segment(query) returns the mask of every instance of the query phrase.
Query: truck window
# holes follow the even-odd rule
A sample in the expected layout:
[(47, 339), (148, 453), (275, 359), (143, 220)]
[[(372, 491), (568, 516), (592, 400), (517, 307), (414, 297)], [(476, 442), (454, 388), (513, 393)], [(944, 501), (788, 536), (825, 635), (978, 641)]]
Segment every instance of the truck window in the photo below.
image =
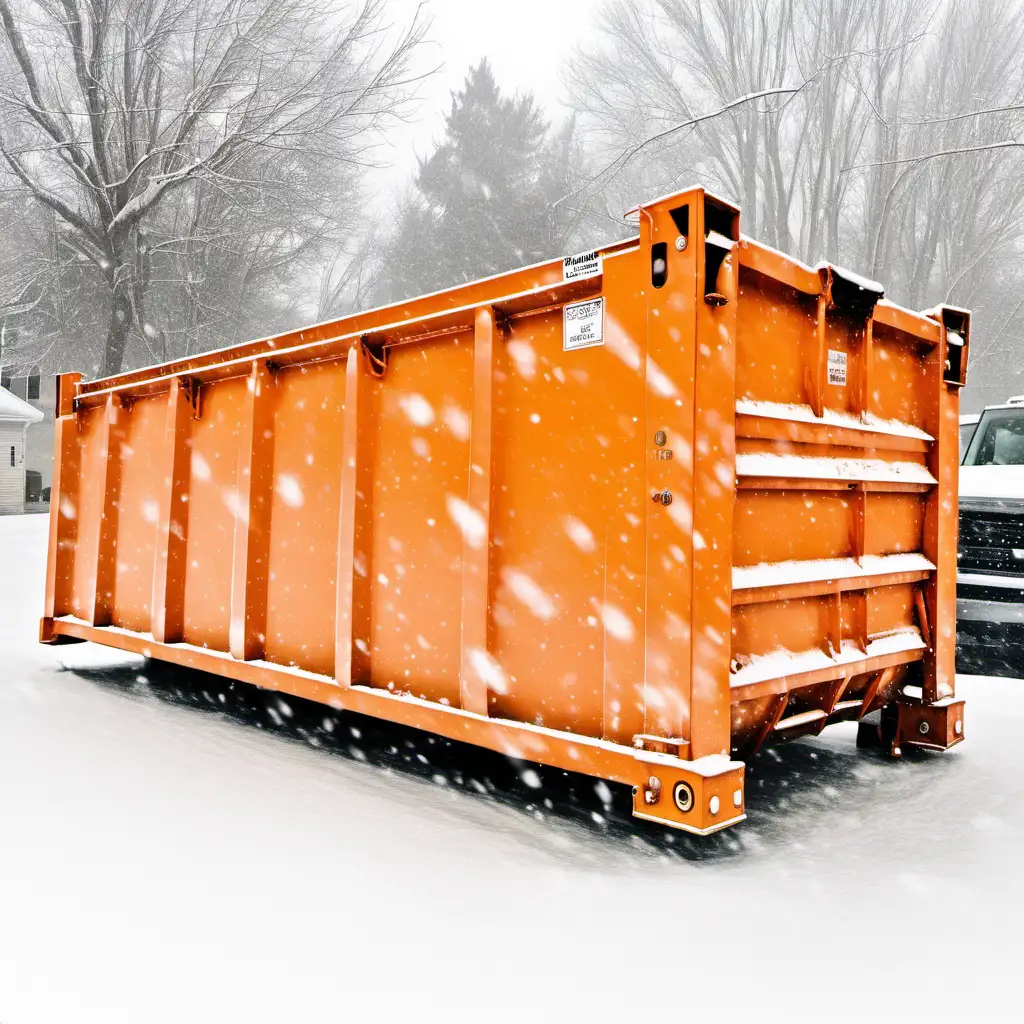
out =
[(986, 411), (976, 428), (963, 464), (967, 466), (1011, 465), (1024, 465), (1024, 407), (1018, 408)]
[(960, 435), (959, 447), (960, 459), (963, 460), (977, 425), (976, 421), (975, 423), (960, 423), (959, 428), (959, 437)]

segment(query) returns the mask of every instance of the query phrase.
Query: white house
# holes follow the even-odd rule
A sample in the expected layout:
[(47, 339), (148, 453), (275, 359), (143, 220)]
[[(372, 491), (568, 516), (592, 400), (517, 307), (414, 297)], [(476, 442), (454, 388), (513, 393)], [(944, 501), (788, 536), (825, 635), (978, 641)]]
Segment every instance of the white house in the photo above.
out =
[(25, 451), (26, 486), (26, 511), (44, 511), (48, 509), (47, 496), (51, 485), (55, 426), (54, 414), (57, 377), (53, 374), (41, 375), (38, 367), (33, 367), (29, 372), (14, 374), (8, 369), (0, 370), (0, 386), (38, 411), (42, 417), (28, 433)]
[(25, 498), (26, 445), (28, 426), (44, 419), (43, 413), (0, 386), (0, 514), (20, 513), (24, 512)]

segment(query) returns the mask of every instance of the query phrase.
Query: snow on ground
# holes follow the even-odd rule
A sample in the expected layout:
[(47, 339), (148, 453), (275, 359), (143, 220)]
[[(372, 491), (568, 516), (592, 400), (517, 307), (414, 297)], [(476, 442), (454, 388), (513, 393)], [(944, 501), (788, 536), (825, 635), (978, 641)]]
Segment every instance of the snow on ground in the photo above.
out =
[(704, 841), (636, 824), (591, 780), (536, 775), (496, 758), (357, 719), (232, 692), (208, 678), (155, 672), (140, 660), (88, 645), (44, 649), (34, 642), (43, 595), (46, 525), (44, 517), (0, 518), (0, 1020), (3, 1024), (188, 1021), (527, 1021), (682, 1020), (696, 1010), (721, 1019), (953, 1019), (1002, 1020), (1015, 1014), (1022, 909), (1024, 681), (973, 677), (960, 680), (968, 701), (967, 742), (950, 754), (909, 756), (896, 764), (855, 748), (853, 727), (834, 727), (817, 741), (799, 741), (755, 759), (748, 788), (749, 822)]

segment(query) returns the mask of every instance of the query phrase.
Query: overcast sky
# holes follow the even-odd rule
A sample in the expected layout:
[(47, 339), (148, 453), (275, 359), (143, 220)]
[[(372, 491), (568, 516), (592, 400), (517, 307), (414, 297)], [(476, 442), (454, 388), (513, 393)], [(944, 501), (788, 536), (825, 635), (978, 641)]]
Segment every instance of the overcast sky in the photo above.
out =
[[(441, 70), (422, 85), (418, 118), (404, 130), (395, 130), (386, 160), (394, 166), (381, 178), (386, 190), (402, 186), (416, 168), (416, 157), (429, 155), (433, 143), (443, 138), (443, 119), (450, 105), (450, 92), (459, 89), (470, 66), (485, 56), (490, 60), (501, 89), (512, 91), (532, 91), (553, 118), (564, 115), (564, 90), (558, 77), (562, 66), (578, 41), (589, 32), (601, 0), (431, 0), (423, 5), (433, 22), (420, 59), (425, 67), (443, 63)], [(388, 0), (388, 18), (399, 25), (409, 22), (420, 0)]]

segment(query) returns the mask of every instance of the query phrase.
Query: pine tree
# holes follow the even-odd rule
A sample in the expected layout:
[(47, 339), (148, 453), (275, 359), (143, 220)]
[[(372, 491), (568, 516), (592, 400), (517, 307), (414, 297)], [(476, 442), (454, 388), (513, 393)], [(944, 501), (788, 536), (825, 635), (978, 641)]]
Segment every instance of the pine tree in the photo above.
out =
[(552, 208), (554, 203), (573, 188), (574, 122), (554, 131), (531, 94), (503, 96), (486, 59), (469, 71), (462, 90), (453, 95), (444, 140), (427, 160), (421, 161), (412, 191), (402, 204), (397, 230), (387, 249), (381, 275), (380, 300), (394, 300), (479, 278), (562, 254), (570, 243), (571, 213)]

